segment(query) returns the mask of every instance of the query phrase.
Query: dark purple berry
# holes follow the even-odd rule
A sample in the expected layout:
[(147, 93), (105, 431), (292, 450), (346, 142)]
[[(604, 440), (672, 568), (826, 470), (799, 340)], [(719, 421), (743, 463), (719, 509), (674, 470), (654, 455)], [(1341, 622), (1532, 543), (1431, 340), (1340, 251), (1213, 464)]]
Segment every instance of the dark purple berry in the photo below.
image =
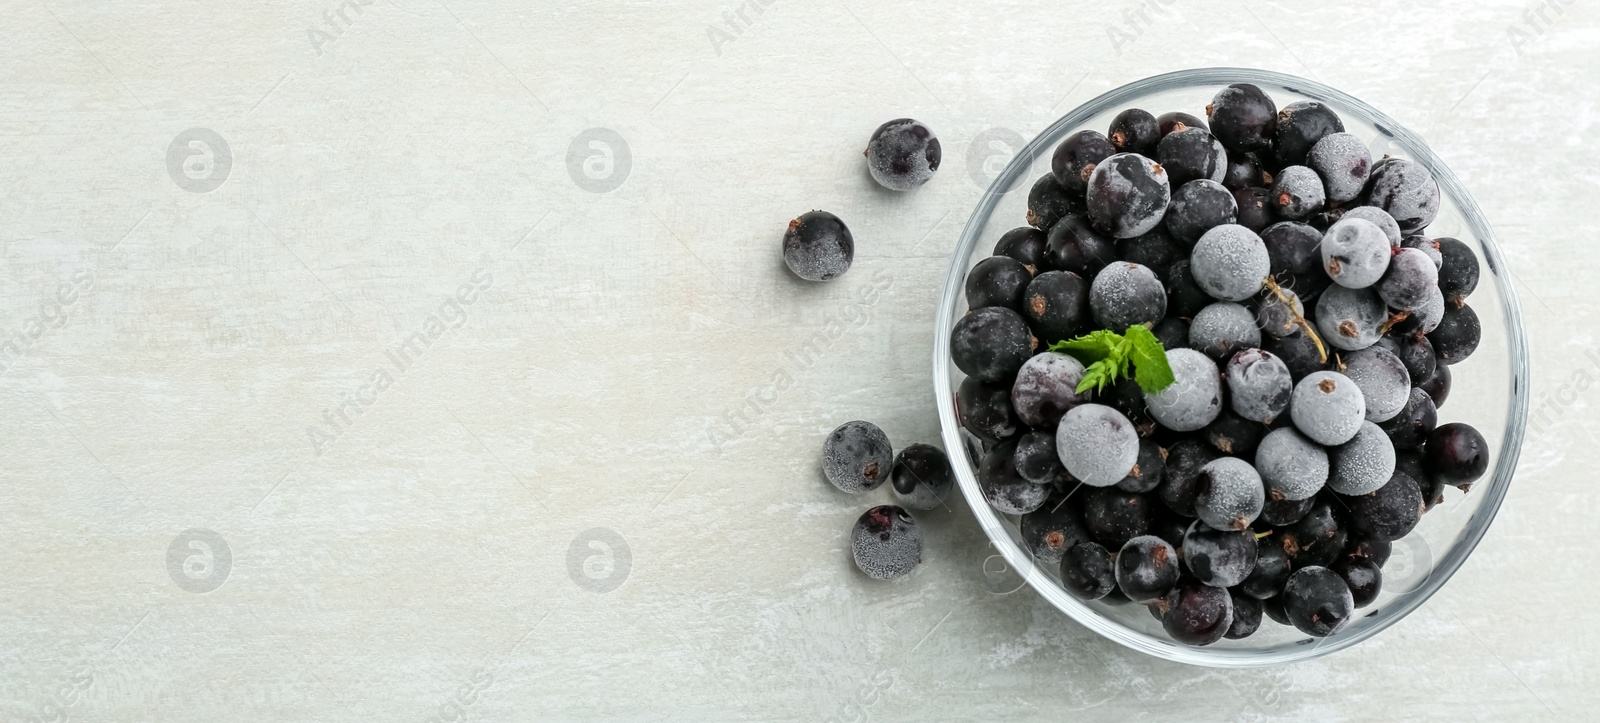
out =
[(1379, 425), (1388, 437), (1396, 450), (1420, 448), (1437, 425), (1437, 409), (1431, 397), (1421, 388), (1414, 388), (1410, 390), (1406, 404), (1397, 415)]
[(1162, 482), (1157, 489), (1157, 495), (1170, 510), (1185, 517), (1195, 517), (1195, 498), (1198, 493), (1197, 483), (1202, 467), (1221, 456), (1212, 447), (1196, 439), (1186, 438), (1169, 445)]
[(1191, 645), (1204, 646), (1220, 640), (1230, 630), (1233, 620), (1232, 596), (1227, 589), (1204, 584), (1196, 580), (1190, 580), (1179, 585), (1160, 600), (1156, 607), (1160, 610), (1163, 629), (1176, 641)]
[[(1188, 258), (1173, 263), (1165, 278), (1168, 303), (1168, 315), (1184, 319), (1191, 319), (1206, 307), (1216, 301), (1202, 290), (1194, 280)], [(1187, 329), (1183, 342), (1176, 347), (1169, 345), (1165, 347), (1169, 349), (1187, 346)]]
[(1088, 295), (1089, 285), (1079, 274), (1068, 271), (1047, 271), (1036, 276), (1025, 289), (1022, 305), (1022, 314), (1029, 323), (1034, 334), (1046, 345), (1077, 336), (1089, 321)]
[(1109, 547), (1119, 547), (1129, 539), (1149, 533), (1154, 519), (1154, 511), (1151, 507), (1151, 500), (1145, 495), (1125, 492), (1113, 487), (1086, 487), (1079, 493), (1084, 495), (1084, 511), (1085, 525), (1093, 538)]
[(1168, 316), (1156, 324), (1151, 331), (1162, 344), (1164, 349), (1182, 348), (1188, 344), (1190, 323), (1182, 318)]
[(1451, 387), (1451, 373), (1448, 365), (1439, 362), (1433, 375), (1417, 383), (1417, 387), (1428, 393), (1434, 400), (1436, 407), (1442, 407), (1449, 395)]
[(1305, 517), (1316, 503), (1317, 499), (1315, 495), (1299, 500), (1275, 499), (1269, 494), (1263, 505), (1262, 513), (1257, 519), (1257, 524), (1274, 527), (1292, 525)]
[(1256, 564), (1258, 554), (1256, 538), (1249, 529), (1224, 531), (1216, 530), (1196, 519), (1187, 530), (1182, 545), (1184, 563), (1192, 575), (1201, 582), (1222, 587), (1231, 587), (1240, 583), (1250, 575)]
[(941, 144), (931, 129), (919, 122), (907, 117), (883, 123), (873, 134), (865, 153), (870, 174), (883, 187), (896, 191), (910, 191), (931, 180), (941, 162)]
[(1053, 430), (1066, 412), (1089, 401), (1089, 392), (1078, 393), (1076, 389), (1082, 380), (1085, 370), (1083, 364), (1073, 357), (1063, 353), (1046, 351), (1031, 358), (1018, 370), (1012, 391), (1012, 404), (1020, 421), (1034, 429)]
[(1340, 496), (1340, 500), (1345, 504), (1351, 532), (1360, 538), (1390, 542), (1402, 538), (1412, 530), (1420, 519), (1423, 509), (1423, 498), (1419, 483), (1403, 472), (1396, 471), (1382, 487), (1370, 493), (1354, 496)]
[(1236, 223), (1256, 232), (1260, 232), (1277, 220), (1273, 213), (1270, 190), (1262, 187), (1246, 187), (1232, 190), (1237, 206)]
[(1044, 232), (1032, 227), (1019, 227), (1005, 233), (997, 243), (994, 252), (994, 256), (1005, 256), (1021, 261), (1033, 275), (1049, 269), (1046, 260), (1047, 237)]
[(1391, 333), (1379, 340), (1378, 345), (1394, 354), (1403, 364), (1410, 379), (1417, 382), (1431, 378), (1436, 371), (1438, 364), (1437, 356), (1432, 344), (1425, 335), (1413, 334), (1395, 334)]
[(1036, 561), (1048, 565), (1060, 563), (1065, 552), (1080, 543), (1089, 541), (1090, 537), (1083, 525), (1081, 507), (1072, 499), (1053, 496), (1040, 508), (1021, 516), (1019, 528), (1025, 545)]
[(965, 283), (965, 290), (969, 305), (969, 310), (992, 306), (1006, 307), (1015, 311), (1021, 311), (1024, 290), (1033, 279), (1033, 275), (1022, 262), (1007, 256), (992, 256), (982, 260), (968, 273)]
[(1275, 151), (1280, 166), (1291, 166), (1304, 164), (1308, 154), (1315, 144), (1328, 135), (1343, 132), (1344, 126), (1337, 113), (1322, 103), (1315, 101), (1297, 101), (1286, 106), (1278, 112), (1275, 131)]
[(1480, 268), (1478, 261), (1470, 246), (1454, 238), (1443, 237), (1435, 239), (1441, 259), (1441, 264), (1438, 270), (1438, 281), (1440, 289), (1446, 296), (1447, 301), (1452, 301), (1458, 305), (1475, 290), (1479, 280)]
[(854, 249), (853, 237), (843, 222), (834, 214), (823, 211), (810, 211), (791, 221), (783, 239), (783, 254), (786, 265), (799, 278), (809, 281), (827, 281), (842, 275), (851, 266)]
[(1325, 203), (1325, 194), (1321, 178), (1312, 170), (1304, 166), (1295, 165), (1282, 169), (1276, 176), (1270, 193), (1274, 211), (1278, 217), (1291, 220), (1303, 220), (1322, 210)]
[(1227, 155), (1221, 143), (1207, 131), (1197, 127), (1164, 136), (1158, 145), (1156, 156), (1167, 175), (1169, 183), (1175, 188), (1194, 180), (1205, 179), (1220, 183), (1225, 176), (1227, 168)]
[(1262, 601), (1234, 590), (1229, 590), (1232, 597), (1233, 616), (1232, 622), (1225, 636), (1229, 639), (1244, 639), (1255, 633), (1259, 628), (1263, 615)]
[(1419, 232), (1432, 222), (1438, 213), (1441, 199), (1438, 185), (1427, 169), (1412, 161), (1400, 158), (1390, 158), (1374, 167), (1363, 197), (1364, 205), (1374, 206), (1389, 213), (1397, 222), (1402, 233), (1408, 234)]
[(1166, 294), (1161, 281), (1149, 267), (1122, 261), (1113, 261), (1100, 271), (1091, 284), (1089, 299), (1093, 316), (1098, 327), (1115, 330), (1123, 330), (1135, 324), (1153, 324), (1165, 316), (1167, 304)]
[(1135, 238), (1118, 240), (1115, 244), (1117, 259), (1142, 265), (1148, 267), (1164, 280), (1172, 264), (1186, 257), (1189, 250), (1172, 237), (1164, 223)]
[(985, 383), (973, 377), (967, 377), (959, 385), (956, 396), (957, 416), (964, 428), (983, 441), (993, 443), (1008, 439), (1016, 435), (1018, 431), (1018, 421), (1014, 413), (1011, 402), (1012, 385), (1008, 383)]
[(1348, 538), (1348, 533), (1338, 520), (1329, 502), (1320, 499), (1301, 520), (1277, 530), (1273, 535), (1295, 568), (1316, 565), (1324, 566), (1333, 562), (1343, 549)]
[(871, 578), (883, 580), (899, 578), (913, 571), (921, 561), (922, 537), (916, 520), (902, 508), (890, 504), (870, 508), (855, 523), (852, 534), (852, 552), (857, 567)]
[(1181, 573), (1179, 557), (1174, 547), (1160, 538), (1150, 535), (1134, 536), (1118, 547), (1120, 551), (1117, 556), (1115, 576), (1120, 590), (1134, 602), (1147, 603), (1160, 599), (1177, 584)]
[(1272, 154), (1277, 120), (1277, 109), (1270, 97), (1254, 84), (1237, 83), (1228, 86), (1217, 93), (1206, 109), (1211, 131), (1230, 152)]
[(1259, 234), (1268, 251), (1271, 272), (1281, 283), (1298, 275), (1321, 269), (1319, 248), (1323, 234), (1307, 224), (1291, 221), (1282, 221), (1266, 227)]
[(1463, 304), (1458, 307), (1446, 302), (1443, 317), (1437, 327), (1427, 335), (1435, 350), (1441, 363), (1448, 365), (1462, 362), (1475, 351), (1481, 341), (1482, 333), (1481, 323), (1477, 315), (1469, 305)]
[(1137, 493), (1148, 492), (1155, 489), (1162, 481), (1165, 468), (1165, 451), (1152, 439), (1141, 439), (1138, 460), (1125, 478), (1117, 483), (1116, 487), (1124, 492)]
[(1191, 246), (1207, 231), (1216, 226), (1235, 223), (1237, 215), (1237, 204), (1231, 192), (1218, 183), (1207, 178), (1190, 181), (1178, 187), (1174, 193), (1165, 220), (1165, 225), (1172, 237)]
[(1289, 371), (1292, 379), (1297, 382), (1309, 374), (1327, 369), (1328, 364), (1323, 360), (1315, 341), (1303, 333), (1297, 333), (1282, 337), (1273, 337), (1269, 335), (1263, 339), (1262, 348), (1282, 360)]
[(1098, 164), (1090, 177), (1087, 195), (1088, 214), (1096, 229), (1115, 238), (1132, 238), (1145, 233), (1160, 223), (1171, 199), (1167, 172), (1149, 158), (1134, 153), (1118, 153)]
[(1265, 171), (1261, 163), (1254, 154), (1228, 154), (1227, 168), (1222, 182), (1229, 190), (1253, 186), (1271, 186), (1271, 174)]
[(1379, 565), (1368, 559), (1361, 558), (1345, 557), (1333, 564), (1329, 569), (1345, 582), (1351, 593), (1354, 607), (1359, 608), (1365, 607), (1375, 601), (1381, 589), (1382, 575)]
[(1137, 108), (1130, 108), (1123, 111), (1113, 118), (1107, 136), (1111, 144), (1117, 152), (1128, 152), (1137, 153), (1154, 158), (1156, 146), (1161, 137), (1159, 125), (1156, 118), (1148, 112)]
[(1340, 629), (1353, 617), (1354, 603), (1350, 589), (1339, 576), (1326, 567), (1312, 566), (1299, 569), (1289, 577), (1283, 595), (1284, 610), (1289, 621), (1304, 634), (1325, 638)]
[(1429, 436), (1425, 448), (1425, 460), (1432, 476), (1439, 481), (1465, 490), (1487, 471), (1489, 456), (1488, 444), (1482, 435), (1472, 426), (1462, 423), (1448, 423), (1437, 427)]
[(1063, 589), (1082, 600), (1095, 600), (1103, 598), (1116, 588), (1115, 564), (1111, 553), (1097, 543), (1085, 541), (1071, 546), (1060, 559), (1060, 575)]
[(1092, 130), (1082, 130), (1070, 135), (1057, 146), (1052, 157), (1052, 172), (1058, 183), (1071, 194), (1084, 194), (1088, 186), (1088, 179), (1098, 164), (1118, 151), (1104, 135)]
[(1370, 561), (1381, 568), (1392, 554), (1392, 542), (1360, 539), (1359, 540), (1350, 540), (1340, 559), (1360, 559)]
[(1269, 537), (1253, 540), (1257, 546), (1256, 560), (1251, 572), (1238, 586), (1239, 590), (1252, 597), (1263, 600), (1280, 594), (1292, 570), (1291, 562), (1282, 549)]
[(1262, 600), (1262, 606), (1264, 614), (1269, 618), (1282, 625), (1290, 625), (1284, 605), (1282, 594)]
[(1040, 508), (1048, 499), (1051, 490), (1049, 486), (1035, 484), (1020, 476), (1015, 468), (1015, 450), (1018, 443), (1014, 440), (999, 443), (985, 454), (978, 470), (978, 479), (981, 490), (987, 502), (1002, 514), (1022, 515)]
[(1083, 196), (1070, 194), (1056, 181), (1053, 175), (1045, 174), (1030, 189), (1026, 219), (1029, 225), (1042, 230), (1049, 230), (1062, 218), (1072, 213), (1083, 214), (1086, 208)]
[(966, 374), (984, 381), (997, 382), (1011, 378), (1033, 353), (1036, 342), (1022, 317), (1012, 310), (1002, 307), (984, 307), (968, 313), (957, 322), (951, 338), (951, 355), (956, 366)]
[(1048, 485), (1063, 481), (1069, 477), (1057, 454), (1054, 431), (1033, 431), (1019, 437), (1014, 456), (1014, 464), (1019, 475), (1035, 484)]
[(1248, 459), (1252, 456), (1267, 430), (1262, 423), (1248, 420), (1228, 409), (1224, 409), (1213, 422), (1201, 430), (1202, 437), (1216, 449), (1224, 454), (1242, 457)]
[(1191, 128), (1208, 129), (1206, 121), (1196, 116), (1187, 113), (1174, 111), (1165, 113), (1157, 117), (1158, 135), (1163, 138), (1167, 135)]
[(1064, 217), (1050, 229), (1047, 239), (1047, 260), (1053, 269), (1073, 272), (1090, 279), (1116, 258), (1115, 246), (1111, 240), (1091, 226), (1084, 215), (1071, 214)]
[(1356, 198), (1365, 187), (1371, 167), (1371, 158), (1366, 142), (1354, 134), (1340, 132), (1327, 135), (1312, 146), (1305, 159), (1305, 164), (1314, 170), (1323, 180), (1328, 203), (1346, 203)]

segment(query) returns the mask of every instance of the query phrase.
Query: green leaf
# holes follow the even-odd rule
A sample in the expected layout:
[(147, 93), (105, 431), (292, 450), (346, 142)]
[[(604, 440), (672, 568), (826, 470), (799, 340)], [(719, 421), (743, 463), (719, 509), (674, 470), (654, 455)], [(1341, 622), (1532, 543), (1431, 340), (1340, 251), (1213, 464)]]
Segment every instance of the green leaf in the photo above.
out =
[(1145, 393), (1154, 393), (1162, 391), (1174, 382), (1175, 378), (1166, 356), (1165, 350), (1160, 342), (1149, 329), (1141, 325), (1136, 325), (1128, 328), (1125, 336), (1131, 348), (1130, 355), (1135, 366), (1135, 380)]
[(1103, 359), (1088, 366), (1081, 381), (1074, 391), (1078, 394), (1090, 390), (1101, 391), (1105, 386), (1113, 381), (1116, 375), (1116, 364), (1109, 359)]
[(1074, 339), (1057, 342), (1050, 347), (1049, 351), (1069, 354), (1088, 365), (1110, 357), (1123, 341), (1121, 336), (1108, 330), (1098, 330), (1086, 335), (1080, 336)]

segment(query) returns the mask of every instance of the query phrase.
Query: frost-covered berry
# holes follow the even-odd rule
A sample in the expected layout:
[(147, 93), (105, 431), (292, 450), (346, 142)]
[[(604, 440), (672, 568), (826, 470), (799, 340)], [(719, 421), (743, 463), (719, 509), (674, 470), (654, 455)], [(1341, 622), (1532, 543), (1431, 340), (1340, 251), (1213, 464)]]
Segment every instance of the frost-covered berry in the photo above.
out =
[(1257, 471), (1261, 476), (1270, 499), (1296, 501), (1310, 498), (1323, 488), (1329, 476), (1330, 464), (1327, 453), (1322, 446), (1311, 441), (1293, 428), (1285, 427), (1270, 431), (1259, 445), (1254, 459)]
[(962, 317), (955, 325), (950, 342), (952, 360), (963, 373), (987, 382), (999, 382), (1010, 378), (1033, 354), (1036, 341), (1026, 323), (1019, 314), (1007, 308), (990, 306), (975, 310)]
[(1193, 576), (1203, 583), (1220, 587), (1231, 587), (1240, 583), (1254, 570), (1258, 555), (1258, 547), (1255, 535), (1246, 530), (1218, 530), (1198, 520), (1189, 525), (1182, 540), (1183, 562)]
[(860, 493), (875, 489), (889, 478), (893, 462), (892, 448), (887, 435), (873, 423), (858, 420), (845, 423), (831, 432), (824, 442), (822, 467), (825, 477), (840, 490), (850, 493)]
[(1178, 432), (1196, 431), (1211, 423), (1221, 413), (1222, 397), (1219, 371), (1214, 361), (1202, 353), (1189, 349), (1172, 349), (1167, 351), (1167, 358), (1174, 375), (1174, 383), (1158, 392), (1145, 394), (1147, 412), (1161, 425)]
[(1018, 418), (1030, 427), (1043, 428), (1054, 426), (1069, 409), (1089, 400), (1089, 392), (1077, 393), (1076, 389), (1086, 369), (1077, 359), (1065, 354), (1047, 351), (1033, 356), (1019, 369), (1012, 391), (1012, 403)]
[(1252, 348), (1235, 353), (1228, 362), (1224, 372), (1231, 406), (1235, 413), (1247, 420), (1269, 424), (1288, 408), (1293, 385), (1291, 374), (1284, 362), (1275, 355), (1257, 348)]
[(1275, 178), (1272, 188), (1271, 198), (1274, 208), (1280, 217), (1295, 221), (1303, 220), (1322, 210), (1325, 203), (1325, 193), (1322, 180), (1313, 170), (1305, 166), (1296, 165), (1283, 168)]
[(1359, 219), (1367, 221), (1378, 227), (1384, 234), (1392, 248), (1398, 248), (1402, 241), (1402, 234), (1397, 223), (1391, 215), (1381, 209), (1370, 206), (1359, 206), (1344, 210), (1339, 217), (1339, 220), (1350, 219)]
[(1375, 345), (1344, 356), (1344, 374), (1362, 391), (1366, 409), (1365, 418), (1372, 422), (1382, 422), (1393, 418), (1406, 405), (1411, 387), (1411, 378), (1403, 363), (1394, 353), (1380, 346)]
[(785, 263), (796, 276), (806, 281), (826, 281), (838, 277), (848, 270), (852, 262), (854, 249), (853, 237), (843, 222), (834, 214), (824, 211), (810, 211), (791, 221), (783, 238), (782, 247)]
[(1127, 492), (1141, 493), (1153, 490), (1160, 484), (1164, 477), (1166, 452), (1161, 446), (1151, 439), (1145, 438), (1140, 440), (1139, 454), (1136, 462), (1126, 477), (1117, 483), (1117, 488)]
[(1160, 224), (1170, 200), (1170, 189), (1165, 171), (1152, 160), (1136, 153), (1117, 153), (1099, 163), (1091, 174), (1086, 197), (1089, 215), (1096, 229), (1117, 238), (1130, 238), (1138, 236)]
[(1034, 484), (1047, 485), (1071, 480), (1060, 460), (1055, 441), (1055, 434), (1053, 430), (1041, 430), (1029, 432), (1019, 437), (1014, 454), (1014, 464), (1018, 474)]
[(852, 553), (857, 567), (871, 578), (883, 580), (899, 578), (913, 571), (921, 561), (922, 535), (916, 520), (901, 507), (890, 505), (881, 505), (868, 510), (856, 521), (852, 533)]
[(1261, 290), (1263, 282), (1270, 270), (1270, 260), (1265, 245), (1257, 234), (1245, 227), (1234, 223), (1210, 228), (1196, 243), (1190, 259), (1190, 270), (1197, 285), (1209, 295), (1217, 299), (1229, 301), (1242, 301), (1253, 296)]
[(897, 500), (910, 508), (928, 510), (938, 507), (949, 492), (953, 484), (953, 474), (948, 458), (943, 450), (928, 444), (916, 443), (903, 449), (896, 455), (891, 473), (891, 488)]
[(1128, 540), (1121, 548), (1117, 556), (1115, 577), (1119, 588), (1133, 601), (1142, 603), (1157, 600), (1177, 585), (1181, 572), (1181, 565), (1176, 549), (1169, 543), (1154, 535), (1142, 535)]
[(1227, 166), (1227, 156), (1223, 146), (1210, 132), (1202, 128), (1189, 128), (1168, 134), (1161, 139), (1157, 147), (1156, 158), (1168, 175), (1169, 184), (1176, 188), (1201, 179), (1219, 182), (1225, 177)]
[(1126, 477), (1137, 461), (1140, 447), (1138, 435), (1132, 423), (1123, 414), (1108, 406), (1097, 404), (1084, 404), (1072, 408), (1063, 416), (1057, 429), (1057, 450), (1067, 471), (1085, 484), (1096, 487), (1107, 487), (1116, 484)]
[(1210, 179), (1197, 179), (1185, 183), (1174, 192), (1165, 220), (1165, 225), (1172, 237), (1186, 244), (1192, 245), (1208, 230), (1216, 226), (1235, 223), (1237, 216), (1237, 203), (1232, 193), (1222, 185)]
[(1419, 521), (1423, 511), (1424, 499), (1420, 483), (1408, 474), (1397, 471), (1379, 488), (1365, 494), (1343, 498), (1352, 531), (1366, 539), (1379, 542), (1393, 542), (1409, 534)]
[(1282, 108), (1277, 115), (1274, 143), (1277, 158), (1280, 165), (1304, 164), (1310, 149), (1323, 138), (1331, 134), (1342, 133), (1345, 129), (1341, 119), (1330, 107), (1318, 101), (1297, 101)]
[(1410, 317), (1415, 320), (1417, 329), (1426, 334), (1430, 334), (1435, 331), (1442, 321), (1446, 306), (1445, 297), (1442, 291), (1435, 290), (1429, 292), (1427, 299), (1416, 309), (1412, 311)]
[(1194, 316), (1189, 328), (1189, 346), (1219, 361), (1224, 361), (1240, 350), (1260, 346), (1261, 336), (1253, 315), (1246, 307), (1234, 302), (1220, 301), (1207, 306)]
[(1134, 324), (1154, 324), (1166, 315), (1166, 294), (1163, 284), (1149, 267), (1121, 261), (1113, 261), (1098, 273), (1091, 284), (1089, 299), (1095, 320), (1100, 326), (1119, 332)]
[(1331, 203), (1344, 203), (1356, 198), (1365, 186), (1371, 166), (1371, 159), (1367, 144), (1351, 133), (1334, 133), (1324, 137), (1315, 144), (1307, 155), (1306, 165), (1312, 168), (1323, 179), (1327, 200)]
[(1443, 264), (1443, 257), (1440, 245), (1437, 241), (1420, 234), (1413, 234), (1403, 238), (1401, 244), (1403, 248), (1410, 248), (1422, 251), (1433, 263), (1436, 270), (1441, 268)]
[(1283, 280), (1318, 270), (1320, 263), (1319, 249), (1323, 232), (1308, 224), (1291, 221), (1280, 221), (1267, 227), (1260, 232), (1260, 236), (1268, 251), (1271, 273)]
[(1421, 165), (1407, 159), (1390, 158), (1374, 167), (1364, 198), (1366, 204), (1380, 208), (1395, 218), (1403, 233), (1413, 233), (1421, 230), (1434, 220), (1440, 208), (1440, 190), (1433, 176)]
[(1196, 482), (1195, 508), (1198, 519), (1217, 530), (1243, 530), (1260, 515), (1265, 499), (1263, 481), (1254, 467), (1244, 460), (1234, 457), (1221, 457), (1202, 467)]
[(1437, 287), (1438, 270), (1434, 263), (1423, 251), (1412, 248), (1402, 248), (1391, 260), (1387, 270), (1376, 286), (1379, 296), (1392, 308), (1403, 310), (1412, 310), (1421, 306), (1430, 295), (1430, 290)]
[(1324, 271), (1337, 284), (1345, 288), (1358, 289), (1369, 287), (1381, 278), (1389, 263), (1392, 247), (1382, 230), (1367, 220), (1356, 218), (1346, 218), (1334, 223), (1323, 235), (1321, 250)]
[(1354, 437), (1346, 443), (1330, 448), (1330, 472), (1327, 484), (1330, 489), (1345, 495), (1363, 495), (1382, 487), (1394, 472), (1396, 461), (1396, 453), (1387, 435), (1375, 424), (1369, 421), (1363, 421)]
[(1020, 515), (1032, 512), (1045, 504), (1052, 486), (1035, 484), (1020, 475), (1015, 466), (1015, 453), (1018, 442), (1014, 439), (996, 445), (985, 454), (979, 466), (978, 477), (980, 488), (987, 502), (997, 510), (1005, 514)]
[(1267, 291), (1261, 295), (1256, 307), (1256, 323), (1263, 333), (1273, 337), (1284, 337), (1299, 333), (1303, 328), (1300, 322), (1304, 317), (1305, 311), (1297, 294), (1290, 289), (1280, 288), (1277, 292)]
[(884, 123), (873, 133), (865, 153), (870, 174), (883, 187), (896, 191), (908, 191), (918, 187), (930, 180), (939, 167), (942, 155), (940, 142), (929, 127), (913, 119), (903, 118)]
[(1388, 318), (1387, 309), (1373, 289), (1350, 289), (1335, 284), (1323, 292), (1316, 304), (1316, 327), (1321, 340), (1341, 350), (1352, 351), (1367, 348), (1376, 343), (1381, 336), (1380, 330)]
[(1330, 371), (1319, 371), (1307, 375), (1297, 383), (1291, 396), (1290, 413), (1295, 427), (1311, 440), (1324, 445), (1343, 444), (1355, 436), (1365, 421), (1365, 401), (1359, 386), (1342, 374)]

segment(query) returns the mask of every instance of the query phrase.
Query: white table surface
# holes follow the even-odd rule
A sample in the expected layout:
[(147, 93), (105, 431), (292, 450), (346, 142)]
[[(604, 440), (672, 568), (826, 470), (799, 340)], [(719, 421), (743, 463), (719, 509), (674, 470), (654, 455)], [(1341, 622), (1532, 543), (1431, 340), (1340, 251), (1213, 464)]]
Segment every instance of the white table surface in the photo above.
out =
[[(19, 339), (0, 384), (0, 719), (29, 721), (240, 721), (935, 718), (1153, 719), (1583, 718), (1599, 703), (1594, 406), (1600, 366), (1595, 318), (1598, 14), (1594, 3), (1365, 4), (1351, 9), (1268, 2), (818, 4), (772, 0), (671, 3), (291, 2), (4, 3), (0, 48), (0, 333)], [(816, 471), (822, 435), (849, 418), (877, 421), (897, 445), (939, 440), (929, 375), (933, 309), (955, 239), (987, 177), (972, 140), (996, 127), (1029, 137), (1076, 104), (1139, 76), (1208, 64), (1257, 66), (1315, 78), (1367, 100), (1429, 139), (1494, 221), (1518, 281), (1534, 353), (1534, 402), (1552, 397), (1558, 423), (1528, 438), (1518, 481), (1476, 555), (1423, 609), (1358, 648), (1289, 669), (1219, 672), (1150, 660), (1091, 635), (1028, 591), (993, 595), (983, 538), (962, 502), (928, 516), (925, 565), (896, 585), (867, 582), (848, 561), (847, 530), (861, 510), (890, 496), (845, 497)], [(944, 140), (945, 164), (932, 184), (905, 196), (873, 188), (859, 151), (878, 122), (906, 115), (928, 122)], [(825, 286), (794, 281), (777, 254), (784, 223), (812, 207), (840, 213), (858, 240), (853, 270)], [(223, 139), (209, 166), (168, 172), (169, 146), (191, 127)], [(402, 371), (388, 354), (408, 336), (433, 331)], [(610, 139), (610, 157), (590, 160), (589, 138)], [(809, 362), (795, 355), (820, 331), (825, 340)], [(350, 422), (325, 422), (343, 396)], [(467, 282), (472, 304), (446, 303)]]

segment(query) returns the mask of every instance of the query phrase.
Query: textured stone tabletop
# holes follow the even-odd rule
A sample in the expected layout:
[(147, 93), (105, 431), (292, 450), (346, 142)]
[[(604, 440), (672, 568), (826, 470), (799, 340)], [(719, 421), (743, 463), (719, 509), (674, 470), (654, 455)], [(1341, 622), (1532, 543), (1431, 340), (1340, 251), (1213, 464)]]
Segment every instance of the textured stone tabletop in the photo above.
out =
[[(1596, 627), (1597, 316), (1600, 12), (1588, 1), (1330, 4), (1142, 0), (1104, 3), (502, 2), (494, 0), (295, 0), (273, 3), (64, 3), (5, 2), (0, 16), (0, 449), (0, 719), (24, 721), (255, 721), (705, 719), (1580, 719), (1600, 703)], [(1292, 668), (1223, 672), (1163, 663), (1094, 637), (1025, 588), (1008, 594), (984, 566), (990, 552), (964, 501), (922, 516), (929, 537), (922, 568), (897, 584), (872, 584), (853, 569), (845, 541), (856, 515), (889, 493), (846, 498), (819, 476), (821, 438), (850, 418), (876, 421), (897, 445), (939, 441), (929, 370), (935, 304), (956, 239), (982, 189), (1019, 142), (1097, 93), (1160, 71), (1214, 65), (1256, 66), (1314, 78), (1367, 100), (1430, 140), (1494, 223), (1521, 295), (1534, 355), (1533, 404), (1552, 420), (1528, 437), (1518, 480), (1478, 551), (1429, 604), (1362, 646)], [(875, 125), (905, 115), (928, 122), (943, 138), (946, 162), (931, 185), (902, 196), (875, 189), (860, 154)], [(854, 268), (834, 283), (804, 284), (783, 269), (777, 245), (787, 220), (814, 207), (839, 213), (858, 241)]]

